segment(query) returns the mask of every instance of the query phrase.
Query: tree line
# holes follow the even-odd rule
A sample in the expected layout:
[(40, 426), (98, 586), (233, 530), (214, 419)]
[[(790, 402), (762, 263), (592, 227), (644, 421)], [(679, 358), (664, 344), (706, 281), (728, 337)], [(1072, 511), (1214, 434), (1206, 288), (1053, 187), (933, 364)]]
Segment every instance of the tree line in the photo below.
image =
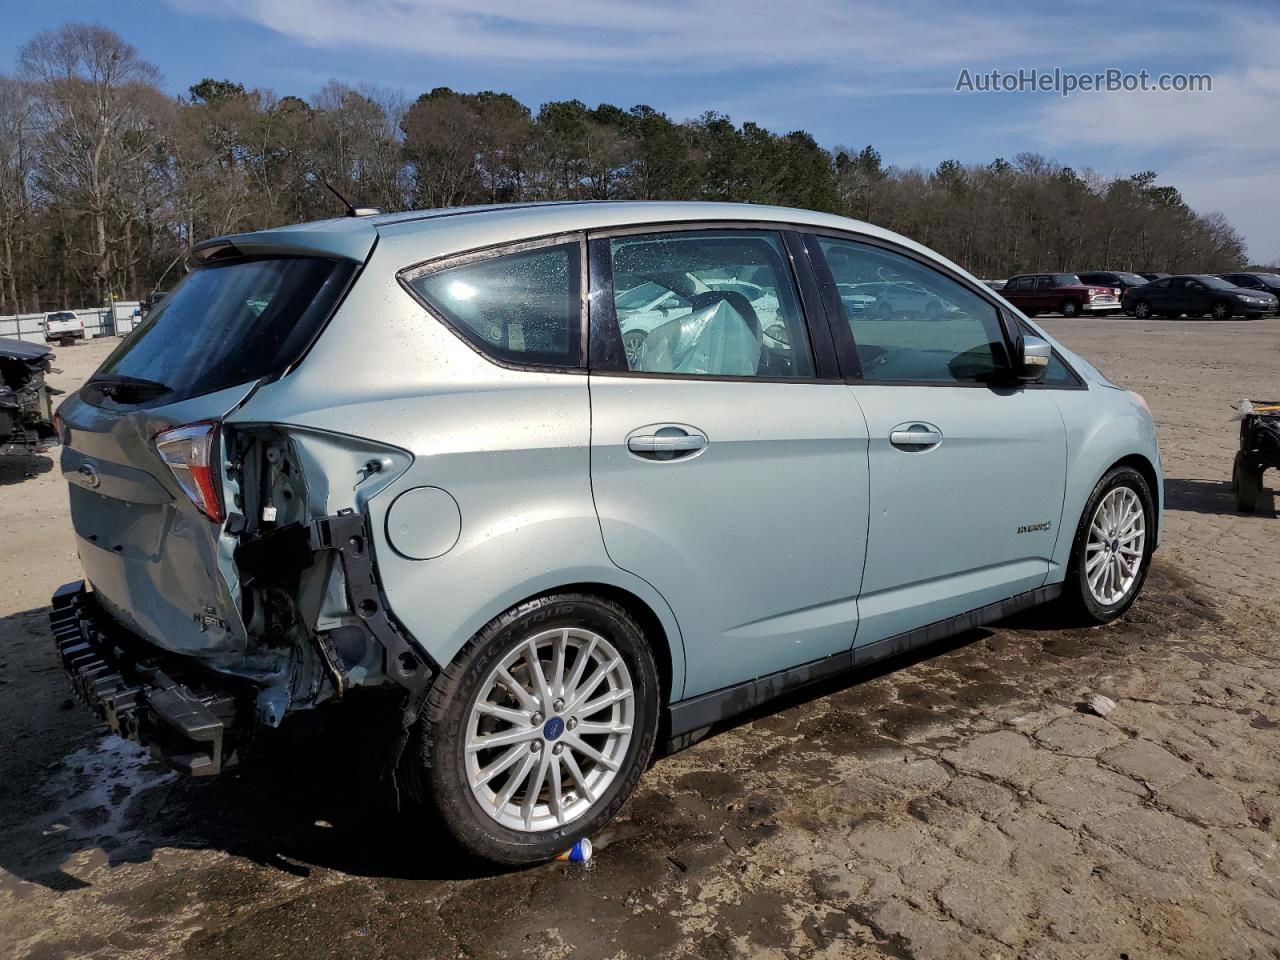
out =
[(1117, 179), (1061, 166), (1033, 152), (978, 165), (945, 160), (933, 170), (886, 165), (875, 148), (826, 150), (803, 130), (781, 134), (713, 112), (680, 122), (651, 107), (588, 106), (577, 100), (549, 102), (534, 111), (504, 92), (461, 93), (440, 86), (410, 102), (394, 92), (331, 82), (309, 99), (271, 94), (230, 80), (204, 79), (176, 98), (162, 91), (158, 71), (115, 33), (95, 25), (69, 24), (26, 42), (13, 75), (0, 75), (0, 314), (139, 298), (177, 282), (189, 245), (212, 236), (337, 215), (342, 209), (326, 184), (353, 202), (391, 210), (560, 199), (694, 199), (777, 204), (839, 213), (893, 229), (937, 250), (982, 277), (1004, 277), (1018, 272), (1093, 268), (1209, 272), (1237, 269), (1245, 264), (1243, 240), (1221, 214), (1197, 214), (1150, 170)]

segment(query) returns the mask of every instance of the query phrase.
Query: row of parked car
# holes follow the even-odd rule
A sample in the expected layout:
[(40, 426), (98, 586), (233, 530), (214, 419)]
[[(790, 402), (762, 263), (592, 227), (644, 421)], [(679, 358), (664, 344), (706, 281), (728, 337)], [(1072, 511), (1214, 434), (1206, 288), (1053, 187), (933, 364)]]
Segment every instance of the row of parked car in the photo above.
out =
[(1030, 317), (1040, 313), (1059, 313), (1068, 318), (1086, 313), (1100, 315), (1122, 312), (1144, 320), (1158, 315), (1171, 318), (1211, 316), (1215, 321), (1239, 317), (1251, 319), (1280, 312), (1280, 274), (1261, 272), (1183, 275), (1118, 271), (1095, 271), (1076, 273), (1049, 273), (1022, 275), (1003, 281), (987, 281), (989, 285)]

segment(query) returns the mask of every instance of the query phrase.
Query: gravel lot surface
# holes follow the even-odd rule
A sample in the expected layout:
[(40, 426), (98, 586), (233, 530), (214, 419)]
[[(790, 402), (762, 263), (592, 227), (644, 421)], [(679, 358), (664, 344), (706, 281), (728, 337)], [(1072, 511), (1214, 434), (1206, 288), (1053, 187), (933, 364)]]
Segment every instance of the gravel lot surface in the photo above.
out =
[[(1221, 323), (1084, 319), (1044, 324), (1116, 380), (1145, 393), (1160, 425), (1167, 477), (1164, 542), (1144, 594), (1125, 620), (1101, 629), (1068, 629), (1043, 611), (790, 698), (655, 764), (587, 865), (554, 864), (512, 873), (488, 873), (445, 852), (430, 826), (388, 813), (360, 776), (368, 745), (343, 737), (207, 783), (187, 781), (149, 765), (139, 751), (96, 730), (82, 705), (72, 704), (45, 625), (50, 591), (79, 575), (61, 478), (49, 458), (7, 458), (0, 471), (0, 957), (908, 957), (1246, 958), (1280, 956), (1280, 519), (1269, 491), (1252, 517), (1235, 513), (1228, 478), (1237, 435), (1229, 403), (1242, 396), (1280, 399), (1280, 320)], [(107, 343), (59, 349), (57, 386), (76, 386), (106, 353)], [(1118, 704), (1104, 720), (1077, 708), (1093, 692)]]

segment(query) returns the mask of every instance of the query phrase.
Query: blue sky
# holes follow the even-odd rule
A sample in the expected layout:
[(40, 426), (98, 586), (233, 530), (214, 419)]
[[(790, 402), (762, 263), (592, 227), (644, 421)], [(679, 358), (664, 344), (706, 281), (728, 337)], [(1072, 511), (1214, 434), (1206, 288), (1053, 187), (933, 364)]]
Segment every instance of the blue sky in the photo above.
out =
[[(508, 91), (532, 107), (552, 99), (651, 105), (681, 119), (712, 109), (780, 131), (807, 129), (825, 146), (874, 144), (889, 164), (933, 166), (945, 158), (982, 162), (1028, 150), (1107, 176), (1154, 168), (1199, 211), (1221, 210), (1246, 237), (1253, 260), (1280, 261), (1280, 7), (1273, 0), (1143, 3), (1118, 0), (1043, 3), (1006, 0), (782, 0), (524, 0), (222, 0), (216, 5), (194, 0), (0, 0), (0, 71), (13, 70), (18, 46), (33, 34), (68, 20), (94, 21), (116, 30), (162, 70), (166, 86), (176, 94), (205, 76), (232, 79), (281, 94), (312, 95), (329, 79), (398, 89), (410, 98), (435, 86)], [(959, 71), (1061, 70), (1065, 71), (1211, 72), (1214, 89), (1206, 93), (981, 94), (954, 91)]]

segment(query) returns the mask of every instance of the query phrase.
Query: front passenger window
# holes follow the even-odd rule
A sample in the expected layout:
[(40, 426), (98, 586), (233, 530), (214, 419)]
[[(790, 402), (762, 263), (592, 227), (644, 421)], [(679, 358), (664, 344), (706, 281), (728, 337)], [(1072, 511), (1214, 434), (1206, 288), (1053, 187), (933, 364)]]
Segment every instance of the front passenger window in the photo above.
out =
[(957, 281), (906, 256), (866, 244), (820, 237), (818, 241), (840, 293), (839, 299), (852, 332), (864, 380), (945, 383), (988, 381), (1008, 364), (1004, 336), (995, 305)]

